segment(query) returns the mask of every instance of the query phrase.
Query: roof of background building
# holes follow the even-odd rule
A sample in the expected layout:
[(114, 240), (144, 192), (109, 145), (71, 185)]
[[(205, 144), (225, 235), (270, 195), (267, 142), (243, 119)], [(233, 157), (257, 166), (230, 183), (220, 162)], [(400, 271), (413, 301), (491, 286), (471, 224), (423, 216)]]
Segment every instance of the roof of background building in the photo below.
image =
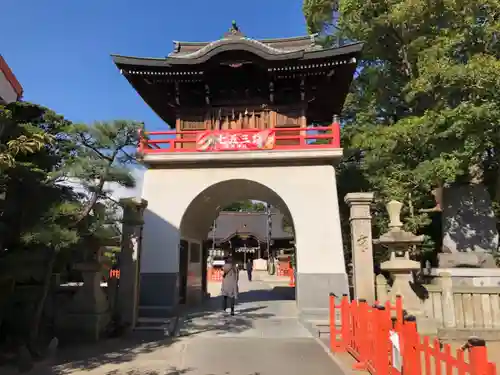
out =
[[(215, 237), (217, 242), (223, 242), (229, 239), (234, 235), (239, 234), (254, 235), (260, 242), (265, 242), (267, 235), (267, 218), (268, 216), (266, 212), (234, 212), (222, 211), (216, 221)], [(293, 234), (283, 230), (283, 215), (278, 211), (271, 211), (271, 218), (272, 228), (271, 235), (271, 239), (293, 239)], [(213, 235), (212, 230), (208, 234), (208, 239), (212, 239)]]
[[(23, 93), (23, 89), (21, 85), (8, 65), (4, 58), (0, 54), (0, 81), (5, 81), (0, 83), (0, 101), (7, 102), (17, 101), (22, 98)], [(13, 92), (2, 92), (4, 87), (9, 87)], [(2, 84), (6, 82), (6, 85)]]

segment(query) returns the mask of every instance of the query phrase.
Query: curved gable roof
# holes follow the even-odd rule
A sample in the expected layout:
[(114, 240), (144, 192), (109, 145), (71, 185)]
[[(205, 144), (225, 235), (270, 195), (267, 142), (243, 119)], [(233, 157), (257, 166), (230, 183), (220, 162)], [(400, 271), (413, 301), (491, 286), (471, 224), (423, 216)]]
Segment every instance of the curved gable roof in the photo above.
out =
[(333, 48), (292, 51), (281, 51), (256, 43), (252, 40), (239, 40), (227, 41), (221, 40), (222, 43), (214, 44), (200, 52), (194, 53), (188, 57), (176, 57), (174, 55), (164, 58), (149, 58), (119, 55), (113, 54), (111, 55), (115, 64), (120, 68), (121, 65), (128, 66), (168, 67), (175, 65), (191, 65), (204, 63), (219, 53), (227, 51), (248, 51), (266, 60), (272, 61), (287, 60), (293, 59), (300, 60), (318, 59), (328, 57), (340, 56), (360, 53), (364, 43), (355, 43)]
[[(261, 241), (265, 241), (267, 234), (267, 213), (263, 212), (228, 212), (222, 211), (216, 220), (216, 224), (215, 237), (218, 242), (223, 242), (238, 233), (252, 235)], [(293, 239), (293, 234), (283, 231), (283, 214), (274, 211), (271, 215), (271, 237), (274, 239)], [(207, 236), (208, 240), (213, 238), (213, 233), (211, 230)]]

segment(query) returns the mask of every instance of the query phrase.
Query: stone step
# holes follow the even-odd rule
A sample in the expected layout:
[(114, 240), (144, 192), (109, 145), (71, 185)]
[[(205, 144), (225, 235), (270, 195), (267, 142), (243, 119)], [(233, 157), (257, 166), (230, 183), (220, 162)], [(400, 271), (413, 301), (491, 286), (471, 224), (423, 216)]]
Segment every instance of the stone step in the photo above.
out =
[(150, 318), (155, 318), (164, 319), (173, 317), (175, 314), (174, 308), (170, 306), (139, 306), (139, 312), (138, 310), (139, 317)]
[(173, 318), (159, 318), (139, 317), (136, 326), (133, 330), (140, 331), (164, 331), (166, 334), (171, 335), (174, 333), (177, 327), (177, 318), (171, 317)]

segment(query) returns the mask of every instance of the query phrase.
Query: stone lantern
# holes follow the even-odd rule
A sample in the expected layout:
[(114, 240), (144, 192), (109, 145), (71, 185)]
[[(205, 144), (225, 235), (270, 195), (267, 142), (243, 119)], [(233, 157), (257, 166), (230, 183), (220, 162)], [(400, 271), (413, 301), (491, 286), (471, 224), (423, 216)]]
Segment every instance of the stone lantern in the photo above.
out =
[(87, 340), (92, 341), (97, 341), (101, 336), (110, 320), (110, 315), (108, 299), (101, 286), (104, 258), (101, 247), (94, 253), (92, 258), (75, 264), (74, 269), (81, 272), (83, 280), (83, 285), (78, 288), (68, 308), (68, 311), (60, 325), (64, 330), (83, 341)]
[(412, 288), (414, 281), (414, 272), (420, 269), (420, 263), (410, 259), (410, 249), (416, 245), (420, 245), (424, 239), (424, 235), (418, 236), (403, 230), (400, 218), (401, 211), (403, 204), (393, 200), (386, 205), (390, 220), (389, 227), (389, 231), (373, 242), (389, 248), (390, 254), (390, 259), (381, 264), (381, 269), (390, 273), (393, 280), (393, 284), (388, 295), (392, 303), (394, 303), (398, 295), (402, 297), (404, 309), (413, 315), (419, 315), (422, 311), (422, 306), (420, 300)]

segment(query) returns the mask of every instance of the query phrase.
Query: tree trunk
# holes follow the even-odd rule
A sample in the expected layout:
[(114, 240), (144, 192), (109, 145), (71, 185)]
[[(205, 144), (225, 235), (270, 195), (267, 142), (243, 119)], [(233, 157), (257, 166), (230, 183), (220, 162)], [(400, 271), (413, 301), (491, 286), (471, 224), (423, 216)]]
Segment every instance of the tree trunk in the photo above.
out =
[(43, 288), (33, 316), (31, 321), (30, 328), (29, 341), (30, 347), (34, 346), (39, 337), (40, 326), (46, 299), (50, 290), (52, 275), (57, 255), (57, 254), (54, 250), (50, 250), (49, 256), (43, 281)]

